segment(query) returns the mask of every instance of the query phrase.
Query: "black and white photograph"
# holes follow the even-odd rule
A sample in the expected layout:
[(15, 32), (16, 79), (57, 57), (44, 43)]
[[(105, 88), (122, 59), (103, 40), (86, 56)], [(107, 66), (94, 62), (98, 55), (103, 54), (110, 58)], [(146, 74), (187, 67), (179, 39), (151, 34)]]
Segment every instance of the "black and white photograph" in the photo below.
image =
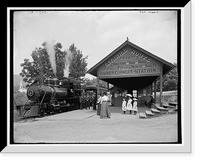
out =
[(13, 35), (11, 60), (13, 61), (12, 70), (13, 88), (11, 87), (10, 132), (9, 142), (13, 145), (22, 145), (47, 146), (52, 144), (57, 145), (87, 145), (109, 145), (113, 146), (140, 145), (144, 144), (151, 145), (179, 146), (183, 144), (183, 119), (181, 79), (182, 66), (181, 25), (182, 9), (141, 9), (89, 8), (42, 8), (16, 8), (10, 10), (12, 21), (10, 31)]

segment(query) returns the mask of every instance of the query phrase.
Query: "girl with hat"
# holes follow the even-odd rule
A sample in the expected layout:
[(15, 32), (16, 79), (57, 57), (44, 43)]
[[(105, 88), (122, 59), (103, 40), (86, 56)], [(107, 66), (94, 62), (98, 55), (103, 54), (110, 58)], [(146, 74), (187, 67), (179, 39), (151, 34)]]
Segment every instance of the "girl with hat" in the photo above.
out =
[(133, 108), (132, 105), (132, 98), (131, 100), (132, 95), (128, 94), (127, 93), (128, 99), (127, 106), (127, 110), (131, 111), (130, 112), (131, 115), (132, 113)]
[(122, 109), (124, 115), (126, 112), (126, 101), (124, 97), (122, 103)]
[(137, 98), (134, 97), (133, 100), (133, 107), (134, 115), (136, 115), (138, 111), (137, 104)]

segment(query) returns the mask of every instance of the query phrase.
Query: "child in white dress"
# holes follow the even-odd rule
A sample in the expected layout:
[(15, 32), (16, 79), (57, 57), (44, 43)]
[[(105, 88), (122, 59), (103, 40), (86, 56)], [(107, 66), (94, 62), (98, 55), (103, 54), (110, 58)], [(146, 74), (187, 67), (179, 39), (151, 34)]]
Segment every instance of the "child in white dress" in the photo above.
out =
[(124, 97), (122, 103), (122, 109), (124, 115), (126, 112), (126, 101)]
[(137, 104), (137, 99), (135, 97), (133, 100), (133, 107), (134, 115), (136, 115), (138, 111)]
[(130, 114), (132, 114), (132, 110), (133, 108), (132, 104), (132, 100), (130, 96), (127, 103), (127, 110), (131, 111), (130, 112)]

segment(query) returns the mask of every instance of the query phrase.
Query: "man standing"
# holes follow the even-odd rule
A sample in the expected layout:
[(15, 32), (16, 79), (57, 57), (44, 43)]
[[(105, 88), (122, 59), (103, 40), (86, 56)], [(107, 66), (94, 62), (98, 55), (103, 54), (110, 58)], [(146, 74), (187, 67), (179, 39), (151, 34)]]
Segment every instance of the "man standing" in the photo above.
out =
[(88, 92), (86, 95), (86, 109), (88, 109), (89, 108), (90, 110), (90, 97)]
[(97, 105), (98, 106), (97, 111), (97, 115), (100, 115), (101, 109), (101, 98), (102, 98), (101, 94), (98, 94)]
[(96, 110), (97, 102), (97, 97), (96, 93), (93, 93), (93, 110)]
[(107, 92), (108, 102), (108, 106), (112, 106), (112, 97), (109, 91)]
[(154, 100), (153, 95), (150, 96), (150, 101), (147, 103), (146, 101), (145, 104), (148, 108), (151, 108), (153, 103), (154, 105), (155, 103), (155, 98)]

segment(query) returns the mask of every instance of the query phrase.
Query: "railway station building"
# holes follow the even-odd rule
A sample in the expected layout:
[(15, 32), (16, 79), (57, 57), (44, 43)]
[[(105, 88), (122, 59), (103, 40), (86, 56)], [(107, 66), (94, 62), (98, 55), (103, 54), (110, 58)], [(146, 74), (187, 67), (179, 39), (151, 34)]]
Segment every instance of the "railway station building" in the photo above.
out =
[(86, 72), (96, 77), (97, 77), (97, 92), (99, 92), (99, 80), (105, 81), (109, 84), (113, 85), (112, 89), (110, 89), (112, 96), (112, 104), (117, 107), (121, 106), (123, 97), (126, 97), (126, 94), (130, 94), (138, 98), (138, 106), (144, 106), (144, 102), (150, 100), (150, 97), (153, 93), (156, 100), (156, 81), (160, 78), (160, 99), (159, 101), (161, 105), (162, 95), (162, 86), (163, 88), (162, 82), (163, 76), (167, 74), (170, 70), (174, 68), (174, 65), (161, 58), (130, 42), (127, 37), (127, 40), (118, 47), (104, 58)]

